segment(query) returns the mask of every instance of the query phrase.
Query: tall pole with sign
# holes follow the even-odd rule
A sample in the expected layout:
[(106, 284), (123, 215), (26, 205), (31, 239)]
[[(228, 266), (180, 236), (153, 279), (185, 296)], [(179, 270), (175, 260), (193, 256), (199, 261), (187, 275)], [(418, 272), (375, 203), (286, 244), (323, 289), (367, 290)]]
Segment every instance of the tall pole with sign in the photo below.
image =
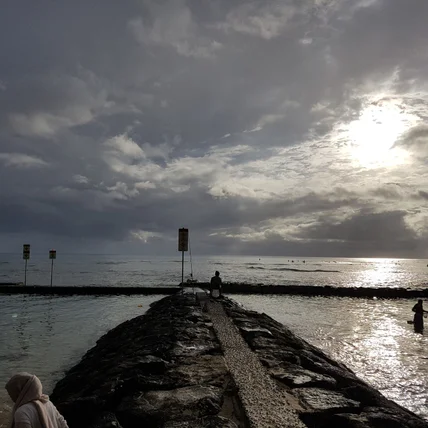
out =
[(178, 240), (178, 251), (182, 251), (182, 275), (181, 284), (183, 287), (184, 283), (184, 252), (189, 250), (188, 249), (188, 238), (189, 232), (187, 228), (181, 228), (179, 229)]
[(23, 244), (23, 258), (25, 261), (24, 280), (24, 285), (26, 285), (27, 279), (27, 263), (30, 258), (30, 244)]
[(49, 253), (49, 259), (51, 259), (51, 272), (50, 281), (50, 285), (52, 288), (53, 280), (53, 271), (54, 261), (56, 258), (56, 250), (50, 250)]

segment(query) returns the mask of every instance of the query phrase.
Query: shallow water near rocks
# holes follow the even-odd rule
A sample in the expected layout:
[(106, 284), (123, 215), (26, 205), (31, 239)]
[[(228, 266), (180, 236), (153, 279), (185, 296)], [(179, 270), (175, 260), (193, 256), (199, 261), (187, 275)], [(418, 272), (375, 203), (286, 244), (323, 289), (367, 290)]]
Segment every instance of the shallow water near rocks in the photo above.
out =
[[(412, 326), (406, 323), (412, 318), (411, 308), (415, 302), (411, 300), (377, 300), (342, 298), (286, 296), (266, 296), (232, 295), (233, 299), (248, 308), (266, 313), (289, 327), (298, 335), (322, 349), (334, 358), (343, 362), (360, 377), (400, 404), (428, 419), (428, 336), (414, 333)], [(126, 320), (142, 314), (148, 309), (150, 304), (164, 296), (121, 296), (101, 297), (89, 296), (51, 297), (21, 295), (17, 296), (0, 296), (0, 404), (0, 427), (4, 428), (10, 405), (3, 386), (11, 375), (18, 371), (32, 371), (40, 377), (47, 393), (51, 392), (55, 382), (61, 378), (66, 370), (76, 364), (88, 349), (94, 346), (99, 337), (115, 326)]]
[(51, 297), (24, 295), (7, 296), (1, 295), (0, 323), (0, 428), (6, 427), (8, 418), (12, 404), (4, 388), (7, 381), (15, 372), (26, 371), (35, 374), (41, 379), (45, 392), (49, 394), (58, 380), (62, 378), (66, 370), (78, 362), (85, 352), (94, 346), (99, 337), (122, 322), (145, 313), (150, 304), (164, 296), (117, 296), (101, 297), (91, 296)]

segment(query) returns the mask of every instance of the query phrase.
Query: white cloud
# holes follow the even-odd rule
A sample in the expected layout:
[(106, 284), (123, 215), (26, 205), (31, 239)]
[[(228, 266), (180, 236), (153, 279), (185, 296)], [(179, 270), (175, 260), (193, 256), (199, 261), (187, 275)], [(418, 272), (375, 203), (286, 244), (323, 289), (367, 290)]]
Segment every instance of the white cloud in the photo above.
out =
[(112, 149), (114, 154), (121, 155), (129, 158), (138, 159), (145, 159), (146, 155), (141, 147), (129, 137), (125, 134), (122, 134), (109, 139), (105, 143), (106, 146)]
[(156, 188), (156, 185), (153, 183), (149, 181), (145, 181), (141, 182), (136, 182), (135, 184), (135, 188), (139, 190), (150, 189)]
[(22, 114), (18, 113), (9, 115), (9, 120), (12, 127), (17, 134), (25, 136), (32, 136), (49, 137), (53, 135), (62, 128), (71, 126), (74, 123), (68, 118), (60, 117), (47, 113), (40, 113)]
[(45, 167), (49, 166), (49, 164), (43, 160), (37, 157), (24, 154), (20, 153), (0, 153), (0, 160), (7, 166), (21, 168)]
[(232, 10), (226, 17), (226, 21), (216, 25), (216, 27), (225, 31), (233, 31), (254, 36), (260, 37), (267, 40), (274, 38), (280, 35), (283, 31), (291, 22), (297, 12), (296, 8), (281, 1), (265, 3), (258, 7), (257, 5), (249, 3), (244, 4)]
[(79, 184), (87, 184), (89, 183), (89, 179), (85, 176), (78, 174), (77, 174), (73, 176), (73, 181)]
[(147, 158), (157, 158), (168, 159), (169, 155), (173, 150), (173, 146), (167, 143), (161, 143), (157, 145), (152, 145), (148, 143), (143, 143), (142, 147)]
[(151, 24), (144, 23), (141, 17), (134, 18), (128, 22), (128, 28), (138, 42), (144, 45), (155, 45), (173, 48), (178, 54), (186, 57), (205, 58), (212, 58), (217, 51), (223, 47), (218, 41), (199, 36), (198, 25), (193, 19), (190, 9), (181, 2), (177, 2), (174, 4), (168, 4), (163, 7), (152, 7), (156, 13), (156, 17)]
[(146, 243), (152, 239), (155, 238), (164, 238), (164, 235), (160, 233), (142, 230), (134, 230), (130, 232), (131, 237), (138, 240), (142, 241)]
[(109, 196), (110, 196), (114, 199), (122, 200), (126, 200), (130, 198), (133, 198), (139, 195), (139, 193), (138, 189), (132, 188), (129, 187), (126, 183), (122, 182), (117, 182), (114, 186), (106, 187), (109, 192)]

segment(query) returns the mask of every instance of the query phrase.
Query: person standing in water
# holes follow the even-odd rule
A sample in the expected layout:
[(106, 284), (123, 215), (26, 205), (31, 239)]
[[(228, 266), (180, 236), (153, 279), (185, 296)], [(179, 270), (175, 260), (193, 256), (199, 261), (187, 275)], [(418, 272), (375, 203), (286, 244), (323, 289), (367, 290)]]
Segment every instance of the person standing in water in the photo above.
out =
[[(210, 283), (210, 296), (213, 296), (213, 289), (214, 290), (218, 290), (218, 295), (219, 298), (221, 295), (221, 293), (222, 281), (219, 275), (220, 275), (219, 271), (216, 271), (215, 274), (216, 275), (212, 277)], [(215, 296), (213, 297), (217, 297), (218, 296)]]
[(15, 375), (8, 381), (5, 387), (14, 404), (10, 427), (13, 428), (68, 428), (67, 422), (58, 411), (47, 395), (42, 393), (42, 385), (37, 376), (23, 372)]
[(428, 312), (428, 311), (424, 310), (423, 307), (423, 300), (419, 299), (417, 305), (416, 303), (412, 309), (413, 312), (415, 312), (414, 317), (413, 323), (414, 325), (414, 330), (417, 332), (422, 332), (424, 328), (423, 314)]

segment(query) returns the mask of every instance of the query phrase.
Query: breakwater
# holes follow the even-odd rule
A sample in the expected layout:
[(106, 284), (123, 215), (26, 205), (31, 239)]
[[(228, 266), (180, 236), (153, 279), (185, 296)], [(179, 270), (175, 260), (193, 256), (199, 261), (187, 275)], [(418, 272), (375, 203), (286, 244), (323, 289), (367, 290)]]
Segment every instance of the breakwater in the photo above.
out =
[[(233, 283), (224, 283), (222, 291), (226, 294), (254, 294), (267, 295), (271, 294), (288, 295), (320, 296), (368, 298), (376, 297), (381, 298), (421, 298), (428, 297), (428, 288), (419, 289), (405, 288), (375, 287), (344, 287), (322, 286), (298, 285), (260, 285)], [(53, 295), (118, 295), (173, 294), (183, 289), (179, 286), (154, 286), (150, 287), (126, 286), (121, 287), (113, 286), (34, 286), (15, 284), (0, 285), (0, 294), (30, 294)], [(209, 283), (197, 283), (193, 286), (209, 290)], [(193, 285), (185, 284), (185, 288), (191, 289)]]
[(135, 287), (126, 287), (86, 286), (46, 286), (0, 285), (0, 294), (25, 294), (48, 295), (60, 295), (64, 296), (79, 295), (137, 295), (160, 294), (168, 295), (176, 293), (183, 288), (175, 286)]
[(408, 428), (428, 427), (427, 422), (383, 396), (357, 377), (343, 365), (334, 361), (321, 351), (295, 335), (287, 328), (266, 315), (244, 309), (229, 299), (209, 300), (200, 292), (198, 302), (194, 295), (185, 293), (167, 297), (155, 303), (146, 314), (123, 323), (106, 334), (56, 386), (51, 398), (68, 420), (70, 427), (94, 428), (146, 426), (159, 427), (254, 427), (263, 426), (323, 428), (334, 426), (353, 428), (373, 428), (382, 426)]

